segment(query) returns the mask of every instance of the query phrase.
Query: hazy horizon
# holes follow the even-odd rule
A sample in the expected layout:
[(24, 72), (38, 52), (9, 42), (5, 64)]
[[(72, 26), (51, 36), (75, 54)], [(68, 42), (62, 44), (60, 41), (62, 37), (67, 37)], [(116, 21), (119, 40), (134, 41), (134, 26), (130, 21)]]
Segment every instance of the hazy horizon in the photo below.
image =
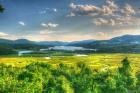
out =
[[(136, 36), (138, 35), (132, 34), (124, 34), (126, 35), (121, 35), (117, 36), (107, 39), (84, 39), (78, 40), (68, 41), (54, 40), (49, 40), (37, 41), (25, 38), (21, 38), (13, 39), (4, 38), (0, 38), (1, 39), (14, 40), (21, 40), (21, 39), (25, 40), (23, 39), (36, 42), (44, 42), (42, 41), (46, 42), (44, 41), (52, 42), (56, 42), (54, 41), (59, 42), (71, 42), (82, 41), (86, 40), (84, 41), (89, 40), (96, 40), (94, 41), (99, 40), (108, 40), (118, 37), (126, 36), (127, 35)], [(139, 34), (139, 36), (140, 36), (140, 35)]]

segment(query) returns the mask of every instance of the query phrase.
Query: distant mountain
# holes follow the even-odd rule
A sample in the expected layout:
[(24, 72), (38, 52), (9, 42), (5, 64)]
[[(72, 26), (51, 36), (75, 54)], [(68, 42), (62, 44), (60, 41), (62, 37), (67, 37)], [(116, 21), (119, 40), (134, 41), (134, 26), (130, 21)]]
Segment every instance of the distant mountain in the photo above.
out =
[(14, 49), (37, 49), (44, 48), (52, 46), (75, 46), (87, 48), (94, 49), (95, 49), (99, 50), (95, 52), (102, 53), (140, 53), (140, 35), (122, 35), (124, 36), (115, 37), (109, 40), (86, 40), (70, 42), (53, 41), (44, 41), (38, 42), (32, 41), (25, 39), (12, 40), (4, 39), (0, 39), (0, 46), (7, 46), (8, 44), (8, 47), (12, 47)]
[(36, 42), (36, 44), (41, 45), (56, 46), (64, 46), (70, 43), (66, 42), (62, 42), (58, 41), (43, 41), (41, 42)]
[(140, 35), (122, 35), (124, 36), (115, 37), (109, 40), (85, 40), (79, 41), (69, 42), (53, 41), (44, 41), (38, 42), (32, 41), (25, 39), (12, 40), (4, 39), (0, 39), (0, 44), (4, 44), (2, 43), (9, 44), (34, 44), (39, 45), (54, 46), (77, 46), (88, 47), (92, 48), (99, 47), (111, 46), (126, 45), (140, 45)]
[(48, 41), (36, 42), (36, 44), (41, 45), (45, 45), (58, 46), (72, 46), (85, 44), (89, 44), (94, 42), (96, 40), (81, 40), (83, 41), (78, 41), (68, 42), (54, 41)]
[[(140, 35), (122, 35), (124, 36), (115, 37), (109, 40), (101, 40), (94, 42), (94, 44), (105, 45), (139, 45), (140, 43)], [(92, 42), (92, 44), (93, 44), (93, 43)]]
[(140, 35), (126, 35), (122, 36), (113, 38), (110, 40), (109, 39), (109, 43), (122, 44), (140, 44)]
[(0, 39), (0, 44), (6, 44), (13, 43), (13, 41), (12, 40), (4, 39)]
[(88, 44), (93, 43), (97, 40), (84, 40), (80, 41), (76, 41), (68, 43), (67, 45), (73, 46), (74, 45), (78, 45), (79, 46), (84, 44)]
[(27, 40), (28, 39), (19, 39), (12, 42), (15, 44), (34, 44), (35, 42)]
[(94, 49), (98, 49), (98, 52), (103, 53), (140, 53), (140, 35), (122, 35), (124, 36), (115, 37), (109, 40), (99, 40), (86, 44), (82, 44), (78, 45), (76, 44), (73, 46), (78, 46), (88, 48)]
[(34, 44), (35, 42), (27, 40), (28, 39), (22, 39), (12, 40), (4, 39), (0, 39), (0, 44)]
[[(124, 36), (115, 37), (109, 40), (96, 40), (85, 43), (81, 43), (81, 45), (85, 46), (89, 46), (94, 45), (92, 46), (99, 45), (131, 45), (135, 44), (133, 45), (138, 44), (139, 46), (140, 42), (140, 35), (122, 35)], [(77, 45), (76, 43), (75, 45)]]

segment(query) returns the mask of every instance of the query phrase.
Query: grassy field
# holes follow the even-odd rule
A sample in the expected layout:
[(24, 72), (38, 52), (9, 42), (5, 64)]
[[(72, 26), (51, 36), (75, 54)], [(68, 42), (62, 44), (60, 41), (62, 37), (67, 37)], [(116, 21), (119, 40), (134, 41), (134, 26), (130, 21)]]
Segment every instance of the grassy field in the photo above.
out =
[(0, 93), (140, 93), (140, 54), (89, 54), (91, 55), (81, 56), (65, 56), (37, 57), (28, 57), (6, 56), (0, 57)]
[(140, 70), (140, 54), (89, 54), (91, 55), (83, 56), (60, 56), (44, 57), (15, 57), (17, 56), (13, 57), (0, 57), (0, 63), (2, 63), (13, 66), (13, 67), (17, 66), (15, 67), (23, 67), (31, 63), (36, 62), (44, 62), (52, 64), (53, 66), (57, 66), (58, 64), (62, 63), (70, 65), (73, 65), (80, 62), (85, 63), (92, 68), (97, 69), (111, 68), (109, 69), (115, 68), (119, 66), (120, 66), (121, 60), (125, 58), (125, 57), (129, 57), (128, 58), (132, 63), (133, 68), (137, 70)]

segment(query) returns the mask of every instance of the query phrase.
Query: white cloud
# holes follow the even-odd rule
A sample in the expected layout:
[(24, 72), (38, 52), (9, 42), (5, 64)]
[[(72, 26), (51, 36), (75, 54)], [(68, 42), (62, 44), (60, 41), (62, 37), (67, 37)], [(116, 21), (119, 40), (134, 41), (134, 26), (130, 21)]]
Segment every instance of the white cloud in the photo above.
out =
[(110, 25), (114, 26), (116, 23), (114, 19), (109, 19), (99, 18), (94, 20), (94, 24), (99, 25)]
[(41, 11), (40, 10), (40, 14), (46, 14), (48, 12), (45, 10)]
[(96, 25), (108, 25), (112, 26), (119, 25), (140, 25), (140, 18), (137, 16), (135, 15), (139, 14), (138, 10), (134, 8), (134, 7), (129, 4), (125, 4), (124, 6), (120, 6), (114, 2), (116, 1), (114, 0), (106, 0), (106, 3), (103, 5), (99, 7), (100, 6), (92, 5), (87, 5), (89, 4), (84, 5), (71, 3), (69, 6), (71, 8), (71, 12), (67, 15), (68, 17), (71, 16), (90, 16), (94, 18), (93, 23)]
[(3, 37), (3, 36), (7, 36), (9, 34), (2, 32), (0, 32), (0, 36)]
[(55, 12), (59, 11), (55, 8), (53, 8), (53, 11)]
[(129, 34), (134, 35), (139, 35), (140, 33), (140, 29), (121, 29), (117, 30), (114, 30), (111, 34), (116, 36), (117, 34), (118, 36), (121, 35)]
[(93, 20), (93, 23), (96, 25), (109, 25), (113, 26), (120, 25), (120, 26), (127, 25), (140, 25), (140, 18), (129, 16), (124, 16), (117, 18), (112, 18), (114, 19), (110, 18), (111, 19), (103, 18), (97, 18)]
[(111, 38), (111, 36), (106, 32), (97, 32), (95, 36), (94, 37), (95, 39), (100, 40), (106, 40)]
[(79, 16), (88, 16), (103, 15), (114, 15), (115, 12), (118, 11), (118, 7), (114, 2), (114, 1), (107, 0), (106, 3), (106, 5), (104, 5), (101, 7), (100, 7), (93, 5), (87, 5), (89, 4), (85, 5), (78, 5), (77, 3), (77, 5), (73, 3), (72, 3), (69, 5), (72, 11), (71, 14), (68, 15), (70, 16), (71, 15), (74, 16), (72, 15)]
[(44, 9), (38, 13), (42, 14), (45, 14), (49, 12), (57, 12), (59, 11), (55, 8), (46, 8)]
[(40, 31), (39, 34), (42, 35), (46, 35), (53, 34), (53, 31)]
[(97, 32), (97, 35), (103, 36), (107, 35), (103, 32)]
[(76, 5), (73, 3), (72, 2), (69, 6), (73, 9), (76, 9), (77, 5)]
[[(107, 17), (103, 16), (98, 17), (94, 19), (94, 24), (99, 25), (112, 25), (113, 26), (118, 25), (122, 25), (120, 26), (125, 25), (140, 25), (140, 18), (136, 16), (135, 17), (136, 11), (131, 5), (127, 4), (120, 9), (116, 4), (112, 3), (109, 1), (108, 2), (108, 3), (112, 9), (113, 11), (113, 6), (115, 10), (115, 6), (117, 10), (115, 16), (111, 16), (113, 15), (112, 11), (110, 14), (112, 13), (112, 15)], [(105, 9), (107, 10), (107, 8)], [(108, 11), (108, 15), (109, 13)], [(109, 9), (108, 10), (109, 11)]]
[(71, 12), (71, 13), (67, 15), (67, 17), (71, 17), (76, 16), (75, 13)]
[(81, 16), (86, 15), (84, 16), (94, 15), (92, 14), (96, 13), (96, 11), (101, 10), (97, 7), (92, 5), (77, 5), (73, 3), (72, 4), (71, 2), (70, 7), (72, 10), (70, 14), (68, 15), (71, 16)]
[(118, 5), (113, 2), (115, 1), (109, 0), (106, 1), (107, 5), (103, 5), (101, 9), (101, 12), (103, 12), (103, 15), (114, 15), (114, 13), (118, 11)]
[(50, 23), (45, 24), (47, 23), (41, 23), (41, 26), (49, 28), (55, 28), (59, 25), (54, 23), (48, 22)]
[(18, 23), (23, 26), (27, 25), (22, 21), (19, 21)]
[(47, 24), (45, 23), (41, 23), (41, 26), (46, 27), (47, 27)]
[(124, 9), (121, 10), (121, 12), (125, 14), (127, 16), (128, 16), (132, 15), (136, 13), (134, 9), (131, 5), (127, 4), (126, 4), (124, 8)]

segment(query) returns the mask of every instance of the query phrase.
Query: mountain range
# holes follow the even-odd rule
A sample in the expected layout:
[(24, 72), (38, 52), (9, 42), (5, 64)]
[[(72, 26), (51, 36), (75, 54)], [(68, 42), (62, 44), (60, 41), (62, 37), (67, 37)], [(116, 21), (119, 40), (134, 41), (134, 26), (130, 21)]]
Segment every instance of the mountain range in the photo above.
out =
[(140, 45), (140, 35), (122, 35), (124, 36), (115, 37), (111, 39), (107, 40), (87, 40), (77, 41), (69, 42), (53, 41), (42, 41), (38, 42), (32, 41), (25, 39), (10, 40), (6, 39), (0, 39), (0, 44), (31, 44), (42, 45), (57, 46), (67, 46), (65, 45), (70, 46), (85, 46), (89, 47), (87, 46), (102, 45)]
[(115, 37), (111, 39), (107, 40), (86, 40), (70, 42), (53, 41), (39, 41), (41, 42), (32, 41), (25, 39), (12, 40), (4, 39), (0, 39), (0, 50), (1, 48), (2, 47), (6, 47), (8, 44), (8, 47), (10, 47), (14, 49), (37, 49), (46, 48), (52, 46), (74, 46), (88, 48), (93, 49), (97, 49), (98, 51), (96, 52), (101, 53), (140, 53), (140, 35), (122, 35), (124, 36)]

